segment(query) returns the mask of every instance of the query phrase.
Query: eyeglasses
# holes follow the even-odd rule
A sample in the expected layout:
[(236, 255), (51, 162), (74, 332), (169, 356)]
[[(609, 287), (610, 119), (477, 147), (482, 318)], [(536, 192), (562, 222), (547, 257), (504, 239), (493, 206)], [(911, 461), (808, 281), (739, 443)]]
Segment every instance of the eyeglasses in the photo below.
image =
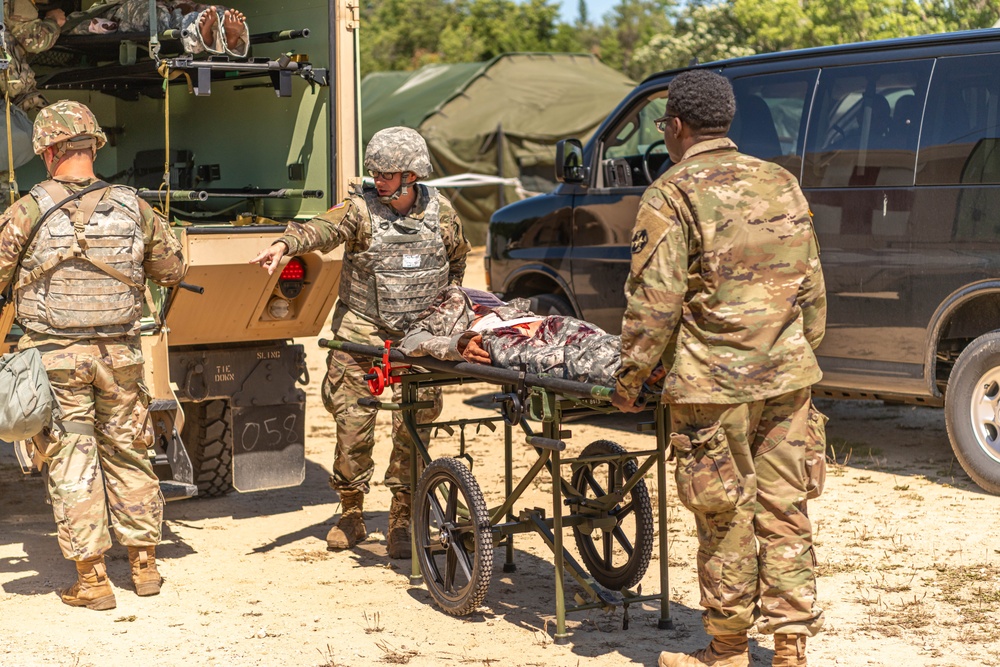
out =
[(385, 180), (392, 180), (393, 178), (398, 172), (389, 172), (369, 171), (369, 175), (374, 179)]
[(674, 115), (666, 115), (654, 121), (654, 123), (659, 132), (665, 132), (666, 129), (670, 120), (678, 117)]

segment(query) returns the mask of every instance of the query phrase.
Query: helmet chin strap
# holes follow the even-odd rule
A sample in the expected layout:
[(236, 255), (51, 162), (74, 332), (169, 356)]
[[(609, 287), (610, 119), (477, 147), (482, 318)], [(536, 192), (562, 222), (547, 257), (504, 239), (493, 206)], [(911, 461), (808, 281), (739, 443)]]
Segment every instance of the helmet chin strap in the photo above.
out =
[(403, 172), (401, 179), (401, 184), (392, 194), (384, 196), (377, 196), (380, 202), (387, 205), (403, 196), (407, 195), (410, 186), (416, 183), (407, 183), (405, 179), (405, 173), (409, 172)]

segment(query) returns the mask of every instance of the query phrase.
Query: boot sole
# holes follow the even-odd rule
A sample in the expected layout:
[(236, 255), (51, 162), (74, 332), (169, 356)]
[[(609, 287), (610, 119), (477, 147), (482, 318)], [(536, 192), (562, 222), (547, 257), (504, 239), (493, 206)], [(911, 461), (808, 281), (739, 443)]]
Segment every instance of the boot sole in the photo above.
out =
[(147, 582), (148, 583), (136, 584), (135, 585), (137, 595), (142, 597), (159, 595), (161, 588), (161, 584), (157, 583)]
[(66, 605), (77, 607), (85, 607), (92, 610), (102, 611), (116, 608), (116, 600), (113, 594), (111, 595), (102, 597), (91, 600), (83, 600), (79, 599), (71, 600), (61, 599)]

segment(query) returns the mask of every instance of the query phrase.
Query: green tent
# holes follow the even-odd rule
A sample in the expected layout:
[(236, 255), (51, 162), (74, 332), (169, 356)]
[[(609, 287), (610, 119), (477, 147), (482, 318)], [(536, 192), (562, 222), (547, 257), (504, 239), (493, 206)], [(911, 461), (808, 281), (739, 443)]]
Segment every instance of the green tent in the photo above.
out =
[[(625, 76), (601, 63), (594, 55), (518, 53), (503, 55), (485, 63), (430, 65), (413, 72), (370, 73), (361, 83), (363, 143), (367, 142), (376, 131), (399, 124), (417, 129), (427, 140), (434, 168), (432, 178), (469, 173), (519, 179), (524, 191), (545, 192), (554, 186), (553, 169), (556, 141), (571, 137), (586, 139), (635, 84)], [(465, 223), (470, 240), (480, 244), (485, 237), (485, 225), (494, 210), (521, 197), (514, 186), (491, 185), (445, 190)]]

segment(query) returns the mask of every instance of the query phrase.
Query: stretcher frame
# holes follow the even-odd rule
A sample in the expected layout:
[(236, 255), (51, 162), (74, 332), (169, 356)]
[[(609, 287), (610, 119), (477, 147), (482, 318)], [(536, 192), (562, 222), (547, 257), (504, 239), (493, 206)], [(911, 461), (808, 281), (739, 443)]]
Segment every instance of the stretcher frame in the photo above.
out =
[[(471, 426), (495, 431), (497, 423), (503, 423), (505, 499), (499, 507), (487, 508), (491, 541), (474, 544), (479, 538), (468, 525), (462, 536), (451, 535), (452, 546), (418, 545), (422, 532), (419, 488), (417, 456), (410, 455), (412, 512), (410, 581), (414, 586), (425, 585), (444, 612), (459, 616), (471, 613), (484, 599), (492, 570), (493, 548), (505, 547), (504, 572), (514, 572), (514, 535), (536, 531), (554, 553), (556, 621), (553, 639), (557, 643), (567, 643), (566, 613), (623, 607), (623, 629), (629, 628), (629, 605), (659, 601), (658, 629), (672, 629), (669, 600), (666, 482), (666, 463), (669, 453), (667, 406), (656, 400), (650, 408), (654, 421), (638, 423), (638, 432), (656, 433), (656, 447), (631, 453), (615, 445), (602, 454), (563, 458), (570, 432), (562, 428), (563, 416), (591, 412), (613, 412), (610, 388), (466, 362), (449, 362), (427, 357), (410, 358), (395, 350), (389, 351), (370, 346), (320, 339), (319, 345), (373, 360), (374, 369), (383, 368), (383, 358), (396, 366), (384, 373), (402, 386), (399, 404), (366, 397), (358, 403), (374, 408), (399, 412), (428, 473), (432, 464), (440, 469), (431, 474), (449, 478), (454, 470), (465, 476), (451, 461), (473, 460), (465, 450), (464, 429)], [(655, 465), (658, 485), (656, 518), (659, 535), (659, 593), (642, 595), (640, 583), (636, 589), (609, 590), (599, 582), (617, 569), (591, 574), (564, 547), (563, 532), (566, 527), (589, 534), (601, 529), (606, 560), (610, 560), (607, 527), (614, 523), (613, 535), (621, 524), (622, 499), (628, 494), (632, 512), (638, 515), (643, 507), (636, 508), (639, 485), (649, 501), (643, 478)], [(483, 382), (500, 386), (501, 392), (493, 397), (500, 406), (500, 416), (425, 423), (417, 423), (417, 411), (432, 407), (433, 402), (417, 400), (419, 389)], [(420, 564), (421, 548), (429, 554), (442, 548), (465, 550), (470, 541), (477, 559), (489, 553), (485, 585), (472, 593), (473, 600), (449, 598), (448, 574), (439, 582), (434, 571), (426, 582)], [(547, 469), (552, 483), (551, 516), (542, 508), (521, 509), (515, 516), (514, 505), (542, 471)], [(462, 430), (457, 458), (432, 460), (421, 430), (441, 429), (453, 434), (456, 427)], [(515, 426), (523, 432), (526, 444), (534, 449), (538, 457), (515, 487), (513, 475), (513, 446)], [(595, 484), (592, 474), (578, 470), (606, 463), (616, 480), (602, 496), (598, 485), (591, 488), (597, 497), (589, 498), (573, 484)], [(584, 591), (567, 605), (563, 572), (568, 572)], [(652, 554), (652, 524), (648, 525), (648, 555), (636, 579), (641, 579)], [(456, 556), (451, 568), (452, 585), (459, 563), (468, 573), (470, 565)], [(541, 433), (535, 433), (526, 416), (541, 420)], [(572, 483), (561, 474), (567, 467), (574, 472)], [(453, 500), (449, 500), (443, 514), (454, 513)], [(471, 478), (485, 508), (470, 468), (465, 483)], [(601, 569), (591, 554), (591, 566)], [(632, 566), (636, 544), (628, 560)], [(443, 528), (437, 537), (445, 543)], [(450, 550), (445, 559), (452, 564)], [(477, 510), (465, 508), (470, 516)], [(437, 507), (438, 520), (443, 508)]]

